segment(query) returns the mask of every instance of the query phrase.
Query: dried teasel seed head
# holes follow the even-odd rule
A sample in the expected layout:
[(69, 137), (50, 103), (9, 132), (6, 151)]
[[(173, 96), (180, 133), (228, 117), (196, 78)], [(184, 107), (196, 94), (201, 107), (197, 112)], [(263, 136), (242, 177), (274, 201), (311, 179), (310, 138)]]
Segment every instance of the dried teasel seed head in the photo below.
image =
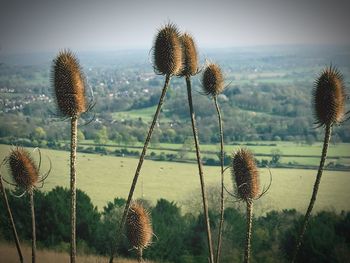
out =
[(253, 154), (249, 150), (245, 149), (240, 149), (233, 155), (232, 162), (232, 177), (236, 184), (238, 196), (245, 201), (249, 201), (254, 198), (258, 197), (259, 188), (259, 184), (258, 179), (259, 175)]
[(149, 213), (145, 210), (141, 204), (137, 203), (133, 203), (130, 207), (127, 216), (126, 222), (126, 226), (127, 236), (130, 243), (134, 248), (139, 249), (143, 249), (149, 246), (151, 242), (153, 231), (152, 227)]
[(155, 69), (161, 74), (166, 75), (175, 75), (181, 70), (182, 66), (182, 51), (179, 31), (175, 25), (169, 23), (164, 27), (160, 29), (155, 39), (153, 50), (153, 53)]
[(223, 91), (224, 87), (224, 80), (220, 67), (216, 64), (211, 63), (209, 64), (208, 64), (204, 71), (202, 79), (202, 83), (204, 91), (207, 95), (210, 95), (214, 97), (218, 95)]
[(28, 190), (32, 189), (36, 182), (38, 181), (39, 173), (38, 169), (35, 163), (31, 157), (28, 151), (22, 148), (14, 148), (11, 152), (7, 159), (8, 168), (11, 175), (17, 186), (23, 189)]
[(53, 61), (52, 72), (52, 82), (54, 87), (56, 98), (57, 104), (60, 111), (63, 115), (70, 117), (75, 117), (86, 111), (85, 83), (85, 79), (81, 68), (78, 60), (72, 52), (68, 50), (63, 50), (65, 51), (61, 51)]
[(198, 56), (196, 46), (193, 39), (191, 35), (187, 33), (185, 33), (180, 37), (181, 45), (182, 43), (183, 59), (183, 67), (179, 75), (182, 76), (192, 76), (197, 74), (198, 70)]
[(324, 69), (319, 77), (315, 82), (315, 86), (313, 91), (313, 95), (314, 113), (316, 119), (316, 123), (322, 126), (333, 125), (341, 122), (343, 118), (345, 113), (345, 109), (346, 93), (342, 74), (334, 67), (330, 66), (329, 68)]

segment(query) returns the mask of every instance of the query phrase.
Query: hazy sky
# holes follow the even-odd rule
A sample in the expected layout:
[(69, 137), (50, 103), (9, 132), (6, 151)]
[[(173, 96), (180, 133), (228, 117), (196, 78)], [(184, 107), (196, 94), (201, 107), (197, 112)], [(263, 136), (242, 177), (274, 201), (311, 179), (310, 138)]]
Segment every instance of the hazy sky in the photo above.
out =
[(18, 52), (56, 51), (62, 48), (70, 48), (77, 51), (108, 49), (150, 48), (157, 29), (169, 21), (176, 23), (181, 30), (192, 33), (199, 47), (221, 47), (254, 45), (297, 44), (350, 44), (350, 0), (344, 0), (244, 0), (240, 1), (232, 0), (204, 0), (200, 1), (186, 0), (128, 0), (122, 1), (118, 0), (110, 1), (72, 0), (68, 1), (32, 0), (20, 1), (16, 0), (0, 1), (0, 42), (1, 52), (7, 53)]

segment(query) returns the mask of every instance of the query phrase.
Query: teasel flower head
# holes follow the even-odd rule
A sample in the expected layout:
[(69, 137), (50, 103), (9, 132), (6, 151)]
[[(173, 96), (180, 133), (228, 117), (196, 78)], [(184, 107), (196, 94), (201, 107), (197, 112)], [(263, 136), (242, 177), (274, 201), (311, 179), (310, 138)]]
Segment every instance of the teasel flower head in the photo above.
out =
[(213, 63), (209, 63), (205, 69), (203, 74), (202, 81), (203, 91), (204, 89), (205, 94), (214, 97), (220, 94), (224, 89), (224, 80), (222, 72), (219, 66), (218, 65)]
[(180, 38), (182, 46), (183, 58), (183, 66), (181, 71), (178, 76), (193, 76), (197, 74), (198, 72), (198, 55), (196, 46), (194, 41), (191, 35), (187, 33), (184, 33)]
[(259, 175), (253, 154), (249, 150), (245, 149), (240, 149), (233, 155), (232, 162), (232, 177), (236, 184), (237, 193), (239, 198), (246, 201), (250, 201), (258, 197), (259, 191)]
[(50, 173), (51, 171), (51, 160), (49, 170), (44, 174), (40, 176), (41, 160), (41, 151), (37, 148), (34, 150), (38, 150), (40, 159), (39, 162), (39, 166), (35, 163), (30, 153), (26, 150), (20, 147), (15, 147), (17, 148), (12, 149), (10, 153), (3, 161), (0, 166), (5, 163), (11, 176), (13, 182), (8, 181), (3, 177), (2, 179), (8, 184), (18, 188), (24, 192), (21, 196), (28, 192), (32, 191), (43, 186), (44, 182)]
[(153, 232), (149, 212), (145, 210), (141, 204), (134, 202), (130, 207), (127, 216), (126, 222), (126, 226), (127, 236), (129, 241), (133, 248), (138, 249), (136, 250), (147, 248), (151, 243)]
[(62, 50), (53, 61), (52, 72), (52, 83), (54, 87), (56, 99), (59, 110), (64, 116), (71, 117), (76, 117), (85, 112), (87, 108), (86, 95), (85, 78), (78, 60), (74, 54), (69, 50)]
[(182, 49), (179, 30), (177, 28), (174, 24), (169, 23), (158, 31), (154, 42), (153, 51), (154, 67), (156, 72), (163, 75), (169, 75), (169, 76), (178, 74), (182, 67)]
[(342, 75), (338, 69), (334, 67), (330, 66), (323, 70), (318, 79), (316, 80), (313, 92), (314, 115), (316, 119), (316, 123), (321, 126), (325, 126), (329, 125), (338, 124), (342, 121), (345, 114), (346, 93)]

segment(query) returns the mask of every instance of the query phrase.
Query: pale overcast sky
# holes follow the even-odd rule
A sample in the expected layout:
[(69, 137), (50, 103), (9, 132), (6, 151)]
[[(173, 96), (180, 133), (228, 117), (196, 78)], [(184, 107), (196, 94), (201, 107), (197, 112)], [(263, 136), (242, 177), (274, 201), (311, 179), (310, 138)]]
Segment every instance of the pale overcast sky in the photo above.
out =
[(289, 44), (335, 44), (346, 45), (350, 44), (350, 0), (244, 0), (240, 1), (232, 0), (204, 0), (200, 1), (188, 0), (127, 0), (123, 1), (117, 0), (112, 1), (72, 0), (55, 1), (45, 0), (0, 0), (0, 44), (1, 52), (7, 53), (20, 52), (56, 51), (62, 48), (70, 48), (76, 51), (95, 50), (107, 50), (141, 48), (150, 48), (157, 29), (168, 21), (176, 23), (181, 30), (191, 32), (196, 40), (199, 47), (217, 47)]

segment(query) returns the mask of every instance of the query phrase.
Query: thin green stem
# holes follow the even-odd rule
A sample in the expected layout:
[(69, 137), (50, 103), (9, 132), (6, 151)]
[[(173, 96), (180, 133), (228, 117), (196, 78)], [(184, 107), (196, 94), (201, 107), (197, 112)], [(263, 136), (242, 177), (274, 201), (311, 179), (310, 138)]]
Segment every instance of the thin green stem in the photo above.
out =
[(143, 148), (135, 174), (133, 180), (129, 193), (127, 201), (124, 210), (122, 218), (117, 234), (117, 242), (115, 250), (110, 259), (109, 262), (112, 263), (114, 258), (114, 253), (116, 255), (119, 238), (122, 232), (124, 225), (125, 225), (126, 217), (130, 207), (133, 195), (137, 182), (142, 166), (147, 150), (147, 148), (151, 139), (153, 132), (155, 126), (162, 106), (164, 101), (165, 96), (168, 88), (170, 79), (170, 75), (166, 75), (166, 77), (164, 85), (158, 104), (157, 108), (155, 113), (144, 144)]
[(186, 80), (188, 97), (189, 107), (193, 133), (195, 144), (197, 160), (200, 180), (201, 189), (204, 214), (206, 226), (208, 246), (209, 258), (209, 263), (214, 263), (213, 251), (212, 246), (212, 242), (210, 226), (208, 208), (206, 193), (205, 184), (203, 173), (201, 157), (200, 152), (198, 136), (196, 124), (195, 116), (193, 108), (192, 96), (191, 87), (191, 81), (189, 76), (186, 76)]
[(321, 158), (317, 175), (315, 183), (313, 189), (312, 197), (311, 197), (307, 211), (304, 217), (302, 228), (301, 228), (294, 252), (292, 261), (293, 263), (296, 261), (298, 253), (302, 243), (303, 237), (305, 233), (310, 217), (317, 195), (323, 171), (329, 145), (329, 143), (331, 136), (332, 126), (328, 124), (325, 128), (325, 134)]
[(5, 205), (8, 217), (9, 220), (11, 225), (12, 231), (16, 246), (19, 258), (19, 261), (22, 263), (24, 262), (21, 248), (17, 232), (16, 228), (12, 214), (8, 201), (7, 196), (3, 183), (2, 177), (0, 174), (0, 188), (3, 196), (4, 204)]
[(251, 240), (252, 228), (253, 209), (253, 201), (251, 200), (249, 200), (245, 203), (247, 203), (246, 218), (247, 221), (246, 237), (245, 251), (244, 256), (244, 263), (249, 263), (250, 261)]
[(34, 189), (30, 189), (32, 190), (29, 190), (30, 202), (31, 211), (32, 223), (32, 263), (35, 263), (36, 261), (36, 228), (35, 217), (34, 200)]
[(218, 237), (216, 259), (215, 263), (219, 263), (220, 259), (221, 250), (222, 242), (222, 232), (224, 220), (224, 148), (223, 129), (221, 113), (217, 100), (217, 96), (214, 97), (214, 102), (216, 109), (218, 117), (219, 130), (220, 138), (220, 154), (221, 174), (221, 183), (220, 204), (220, 219)]
[(73, 116), (71, 119), (71, 141), (70, 164), (70, 178), (71, 200), (71, 242), (70, 261), (71, 263), (75, 263), (76, 261), (76, 162), (77, 140), (77, 120), (78, 120), (77, 116)]

